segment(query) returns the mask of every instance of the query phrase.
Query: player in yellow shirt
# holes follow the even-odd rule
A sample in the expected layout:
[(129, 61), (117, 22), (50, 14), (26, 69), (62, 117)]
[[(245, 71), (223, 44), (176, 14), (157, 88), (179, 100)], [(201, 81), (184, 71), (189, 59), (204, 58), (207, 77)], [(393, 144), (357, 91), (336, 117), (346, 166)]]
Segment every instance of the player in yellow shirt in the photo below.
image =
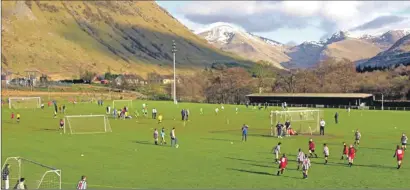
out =
[(158, 124), (162, 123), (163, 116), (161, 115), (163, 114), (159, 114), (158, 119)]
[(17, 123), (21, 122), (20, 121), (20, 114), (18, 112), (16, 115)]

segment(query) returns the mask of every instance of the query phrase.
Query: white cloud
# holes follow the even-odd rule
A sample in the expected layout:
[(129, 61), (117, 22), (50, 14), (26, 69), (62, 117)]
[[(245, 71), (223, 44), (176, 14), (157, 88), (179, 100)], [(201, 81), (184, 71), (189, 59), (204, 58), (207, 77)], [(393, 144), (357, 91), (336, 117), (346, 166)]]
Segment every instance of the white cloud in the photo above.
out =
[[(318, 27), (328, 35), (339, 30), (347, 30), (359, 26), (383, 16), (393, 16), (410, 8), (410, 1), (279, 1), (240, 1), (208, 1), (206, 2), (196, 1), (181, 7), (179, 11), (183, 14), (185, 19), (197, 24), (198, 27), (216, 22), (226, 22), (238, 25), (251, 32), (268, 32), (277, 30), (282, 28), (297, 29), (301, 29), (311, 27)], [(405, 24), (396, 24), (386, 25), (380, 28), (380, 30), (385, 30), (389, 27), (406, 27)], [(389, 28), (392, 29), (402, 29), (400, 28)]]

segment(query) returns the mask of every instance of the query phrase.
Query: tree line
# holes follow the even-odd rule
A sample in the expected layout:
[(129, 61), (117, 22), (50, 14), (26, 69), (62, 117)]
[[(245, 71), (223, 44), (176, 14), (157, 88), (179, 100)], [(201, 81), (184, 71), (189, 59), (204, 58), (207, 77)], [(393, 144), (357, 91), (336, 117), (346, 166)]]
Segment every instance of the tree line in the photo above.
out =
[[(177, 96), (181, 99), (187, 101), (195, 101), (215, 103), (242, 103), (246, 102), (246, 95), (253, 93), (356, 93), (370, 93), (380, 97), (382, 93), (386, 99), (395, 100), (410, 100), (410, 66), (402, 66), (369, 72), (357, 72), (355, 64), (346, 59), (341, 60), (329, 59), (319, 63), (316, 68), (302, 69), (279, 70), (271, 66), (268, 62), (260, 61), (252, 68), (248, 69), (240, 67), (225, 67), (220, 65), (217, 67), (212, 67), (188, 76), (181, 76), (180, 84), (177, 84)], [(170, 84), (167, 88), (167, 93), (172, 94), (172, 89)]]

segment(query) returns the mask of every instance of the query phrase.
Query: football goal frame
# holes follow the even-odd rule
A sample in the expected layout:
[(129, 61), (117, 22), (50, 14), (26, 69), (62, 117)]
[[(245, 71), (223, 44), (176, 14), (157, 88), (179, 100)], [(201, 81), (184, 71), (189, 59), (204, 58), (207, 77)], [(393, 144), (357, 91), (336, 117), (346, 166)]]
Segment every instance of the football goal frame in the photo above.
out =
[[(27, 180), (34, 181), (34, 187), (29, 185), (29, 188), (38, 189), (61, 189), (62, 181), (62, 173), (61, 169), (57, 169), (25, 158), (19, 157), (9, 157), (4, 161), (4, 165), (2, 167), (2, 172), (6, 165), (9, 164), (11, 168), (10, 169), (9, 179), (10, 185), (12, 185), (18, 180), (23, 177), (27, 178)], [(44, 169), (44, 173), (42, 175), (38, 175), (41, 179), (33, 179), (23, 174), (24, 169), (27, 164), (34, 165)], [(14, 170), (15, 165), (17, 165), (18, 169)], [(33, 171), (27, 171), (31, 174)], [(42, 171), (38, 173), (42, 173)], [(28, 183), (31, 185), (32, 183)]]
[[(112, 103), (112, 108), (117, 109), (119, 109), (115, 107), (116, 102), (117, 104), (121, 102), (126, 102), (128, 108), (133, 108), (132, 100), (113, 100)], [(122, 105), (118, 108), (122, 108), (123, 105)]]
[[(13, 105), (13, 101), (20, 101), (31, 100), (35, 100), (36, 98), (37, 102), (37, 103), (35, 107), (29, 107), (32, 108), (40, 108), (41, 106), (41, 97), (9, 97), (8, 100), (9, 105), (9, 109), (21, 109), (14, 106)], [(28, 107), (23, 107), (23, 109), (26, 108)]]
[(275, 111), (270, 118), (271, 120), (271, 135), (273, 134), (273, 130), (274, 130), (276, 134), (275, 125), (279, 123), (284, 124), (288, 119), (291, 123), (291, 128), (295, 130), (300, 134), (308, 134), (312, 135), (315, 133), (319, 132), (320, 128), (320, 119), (324, 117), (324, 113), (323, 110), (315, 109), (306, 109), (304, 110), (297, 110), (279, 111)]
[[(64, 124), (63, 128), (64, 134), (68, 133), (69, 134), (92, 134), (103, 133), (112, 132), (111, 126), (107, 116), (105, 115), (70, 115), (64, 117)], [(74, 118), (97, 118), (95, 117), (100, 117), (103, 119), (104, 127), (103, 125), (104, 130), (91, 132), (77, 132), (74, 130), (70, 121), (70, 119)], [(87, 125), (86, 123), (85, 125)]]

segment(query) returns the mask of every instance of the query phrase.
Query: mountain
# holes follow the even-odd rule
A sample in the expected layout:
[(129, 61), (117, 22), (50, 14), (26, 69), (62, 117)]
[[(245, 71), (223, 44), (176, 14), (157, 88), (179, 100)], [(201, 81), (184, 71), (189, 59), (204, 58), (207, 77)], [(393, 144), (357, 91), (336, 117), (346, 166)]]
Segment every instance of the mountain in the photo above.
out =
[(400, 39), (409, 34), (410, 34), (410, 32), (409, 31), (401, 30), (391, 30), (379, 36), (364, 35), (358, 39), (360, 39), (369, 42), (377, 46), (383, 50), (387, 50), (389, 48), (396, 42)]
[(166, 11), (152, 1), (2, 1), (2, 67), (11, 70), (17, 75), (22, 75), (26, 69), (35, 69), (50, 76), (54, 79), (78, 77), (80, 70), (88, 70), (99, 73), (106, 72), (109, 68), (113, 73), (130, 72), (146, 77), (147, 73), (155, 71), (161, 74), (167, 74), (172, 72), (172, 40), (175, 40), (178, 50), (176, 54), (177, 68), (182, 72), (187, 72), (204, 67), (216, 61), (233, 62), (240, 64), (252, 64), (238, 56), (218, 50), (204, 40), (198, 37)]
[(363, 70), (363, 69), (368, 68), (386, 68), (394, 66), (398, 66), (401, 64), (406, 65), (410, 65), (410, 34), (407, 35), (401, 38), (388, 49), (387, 50), (382, 52), (366, 61), (358, 63), (357, 66)]
[(205, 39), (211, 44), (220, 49), (227, 52), (231, 52), (254, 61), (263, 60), (270, 62), (275, 66), (279, 68), (284, 68), (279, 64), (289, 60), (289, 57), (283, 52), (287, 49), (285, 45), (273, 40), (252, 34), (242, 29), (231, 24), (218, 22), (220, 23), (215, 23), (203, 29), (201, 29), (195, 32), (196, 34)]
[(283, 66), (290, 68), (308, 68), (316, 66), (320, 62), (329, 58), (340, 59), (348, 59), (352, 61), (352, 62), (373, 57), (382, 50), (375, 45), (369, 42), (351, 37), (348, 32), (344, 31), (340, 31), (335, 33), (330, 37), (320, 42), (305, 42), (297, 46), (290, 48), (286, 53), (291, 59), (290, 61), (282, 63)]

